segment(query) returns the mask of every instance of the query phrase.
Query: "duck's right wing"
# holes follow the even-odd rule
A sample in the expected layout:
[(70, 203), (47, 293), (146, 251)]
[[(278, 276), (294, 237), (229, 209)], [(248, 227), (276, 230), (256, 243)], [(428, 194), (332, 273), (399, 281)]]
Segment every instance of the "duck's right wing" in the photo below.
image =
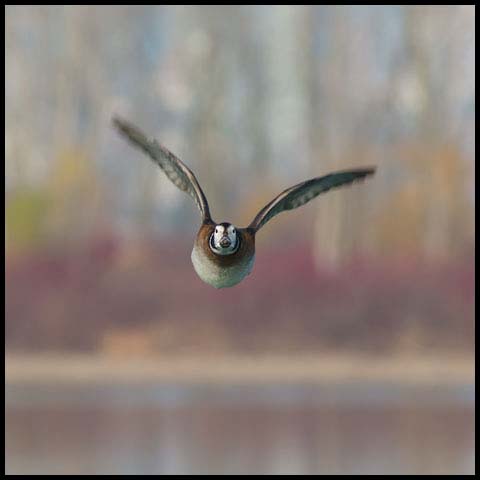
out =
[(360, 180), (374, 173), (376, 167), (367, 168), (337, 172), (308, 180), (287, 189), (281, 193), (265, 206), (256, 216), (248, 227), (256, 232), (264, 225), (275, 216), (284, 211), (294, 209), (303, 205), (322, 193), (334, 188)]
[(158, 143), (155, 139), (149, 139), (136, 127), (130, 123), (116, 116), (112, 119), (113, 124), (124, 137), (134, 145), (144, 151), (164, 172), (171, 181), (180, 189), (185, 192), (194, 200), (202, 215), (202, 222), (211, 220), (208, 203), (206, 198), (194, 174), (185, 164), (166, 148)]

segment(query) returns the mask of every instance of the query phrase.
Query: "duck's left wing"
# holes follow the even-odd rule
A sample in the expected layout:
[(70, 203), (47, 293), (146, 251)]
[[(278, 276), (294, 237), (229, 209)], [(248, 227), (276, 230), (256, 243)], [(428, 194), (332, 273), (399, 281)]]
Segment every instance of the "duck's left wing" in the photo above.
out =
[(185, 164), (166, 148), (158, 143), (155, 139), (150, 139), (136, 127), (130, 123), (118, 117), (114, 117), (112, 121), (114, 125), (122, 135), (126, 137), (130, 142), (145, 152), (165, 173), (170, 180), (180, 189), (185, 192), (194, 200), (202, 215), (202, 221), (205, 222), (211, 219), (207, 200), (194, 174)]
[(248, 228), (258, 231), (264, 225), (275, 216), (284, 211), (297, 208), (305, 204), (320, 194), (326, 192), (330, 189), (346, 185), (371, 175), (375, 172), (375, 167), (369, 167), (360, 169), (336, 172), (324, 176), (311, 179), (303, 182), (287, 189), (281, 193), (265, 206), (256, 216), (250, 224)]

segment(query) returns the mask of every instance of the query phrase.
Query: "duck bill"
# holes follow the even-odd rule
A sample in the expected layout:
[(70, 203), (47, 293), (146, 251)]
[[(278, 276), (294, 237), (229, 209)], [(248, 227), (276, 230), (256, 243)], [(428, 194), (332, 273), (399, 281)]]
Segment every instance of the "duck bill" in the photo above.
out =
[(219, 243), (222, 248), (227, 248), (231, 246), (231, 242), (229, 238), (227, 237), (222, 237)]

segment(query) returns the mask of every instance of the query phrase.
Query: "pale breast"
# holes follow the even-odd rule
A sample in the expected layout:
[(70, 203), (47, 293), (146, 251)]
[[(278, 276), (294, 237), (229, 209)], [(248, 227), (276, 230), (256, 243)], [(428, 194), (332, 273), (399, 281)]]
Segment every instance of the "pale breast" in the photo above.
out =
[(191, 254), (192, 262), (195, 270), (199, 277), (205, 282), (216, 288), (225, 288), (233, 286), (237, 284), (251, 272), (254, 264), (254, 254), (250, 258), (246, 258), (230, 266), (221, 266), (216, 263), (208, 256), (204, 252), (196, 243)]

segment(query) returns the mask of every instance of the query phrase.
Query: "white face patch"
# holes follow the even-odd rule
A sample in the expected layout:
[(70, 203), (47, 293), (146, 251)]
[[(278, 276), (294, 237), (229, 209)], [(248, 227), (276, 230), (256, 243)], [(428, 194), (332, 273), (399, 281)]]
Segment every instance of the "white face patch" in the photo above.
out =
[(220, 225), (217, 225), (215, 228), (213, 236), (214, 241), (213, 242), (215, 246), (219, 248), (220, 247), (219, 243), (221, 239), (223, 236), (225, 230), (224, 226)]
[(216, 225), (215, 229), (212, 236), (211, 246), (213, 250), (217, 253), (221, 255), (227, 255), (235, 252), (238, 248), (237, 241), (237, 237), (236, 228), (231, 224), (226, 227), (223, 225)]

